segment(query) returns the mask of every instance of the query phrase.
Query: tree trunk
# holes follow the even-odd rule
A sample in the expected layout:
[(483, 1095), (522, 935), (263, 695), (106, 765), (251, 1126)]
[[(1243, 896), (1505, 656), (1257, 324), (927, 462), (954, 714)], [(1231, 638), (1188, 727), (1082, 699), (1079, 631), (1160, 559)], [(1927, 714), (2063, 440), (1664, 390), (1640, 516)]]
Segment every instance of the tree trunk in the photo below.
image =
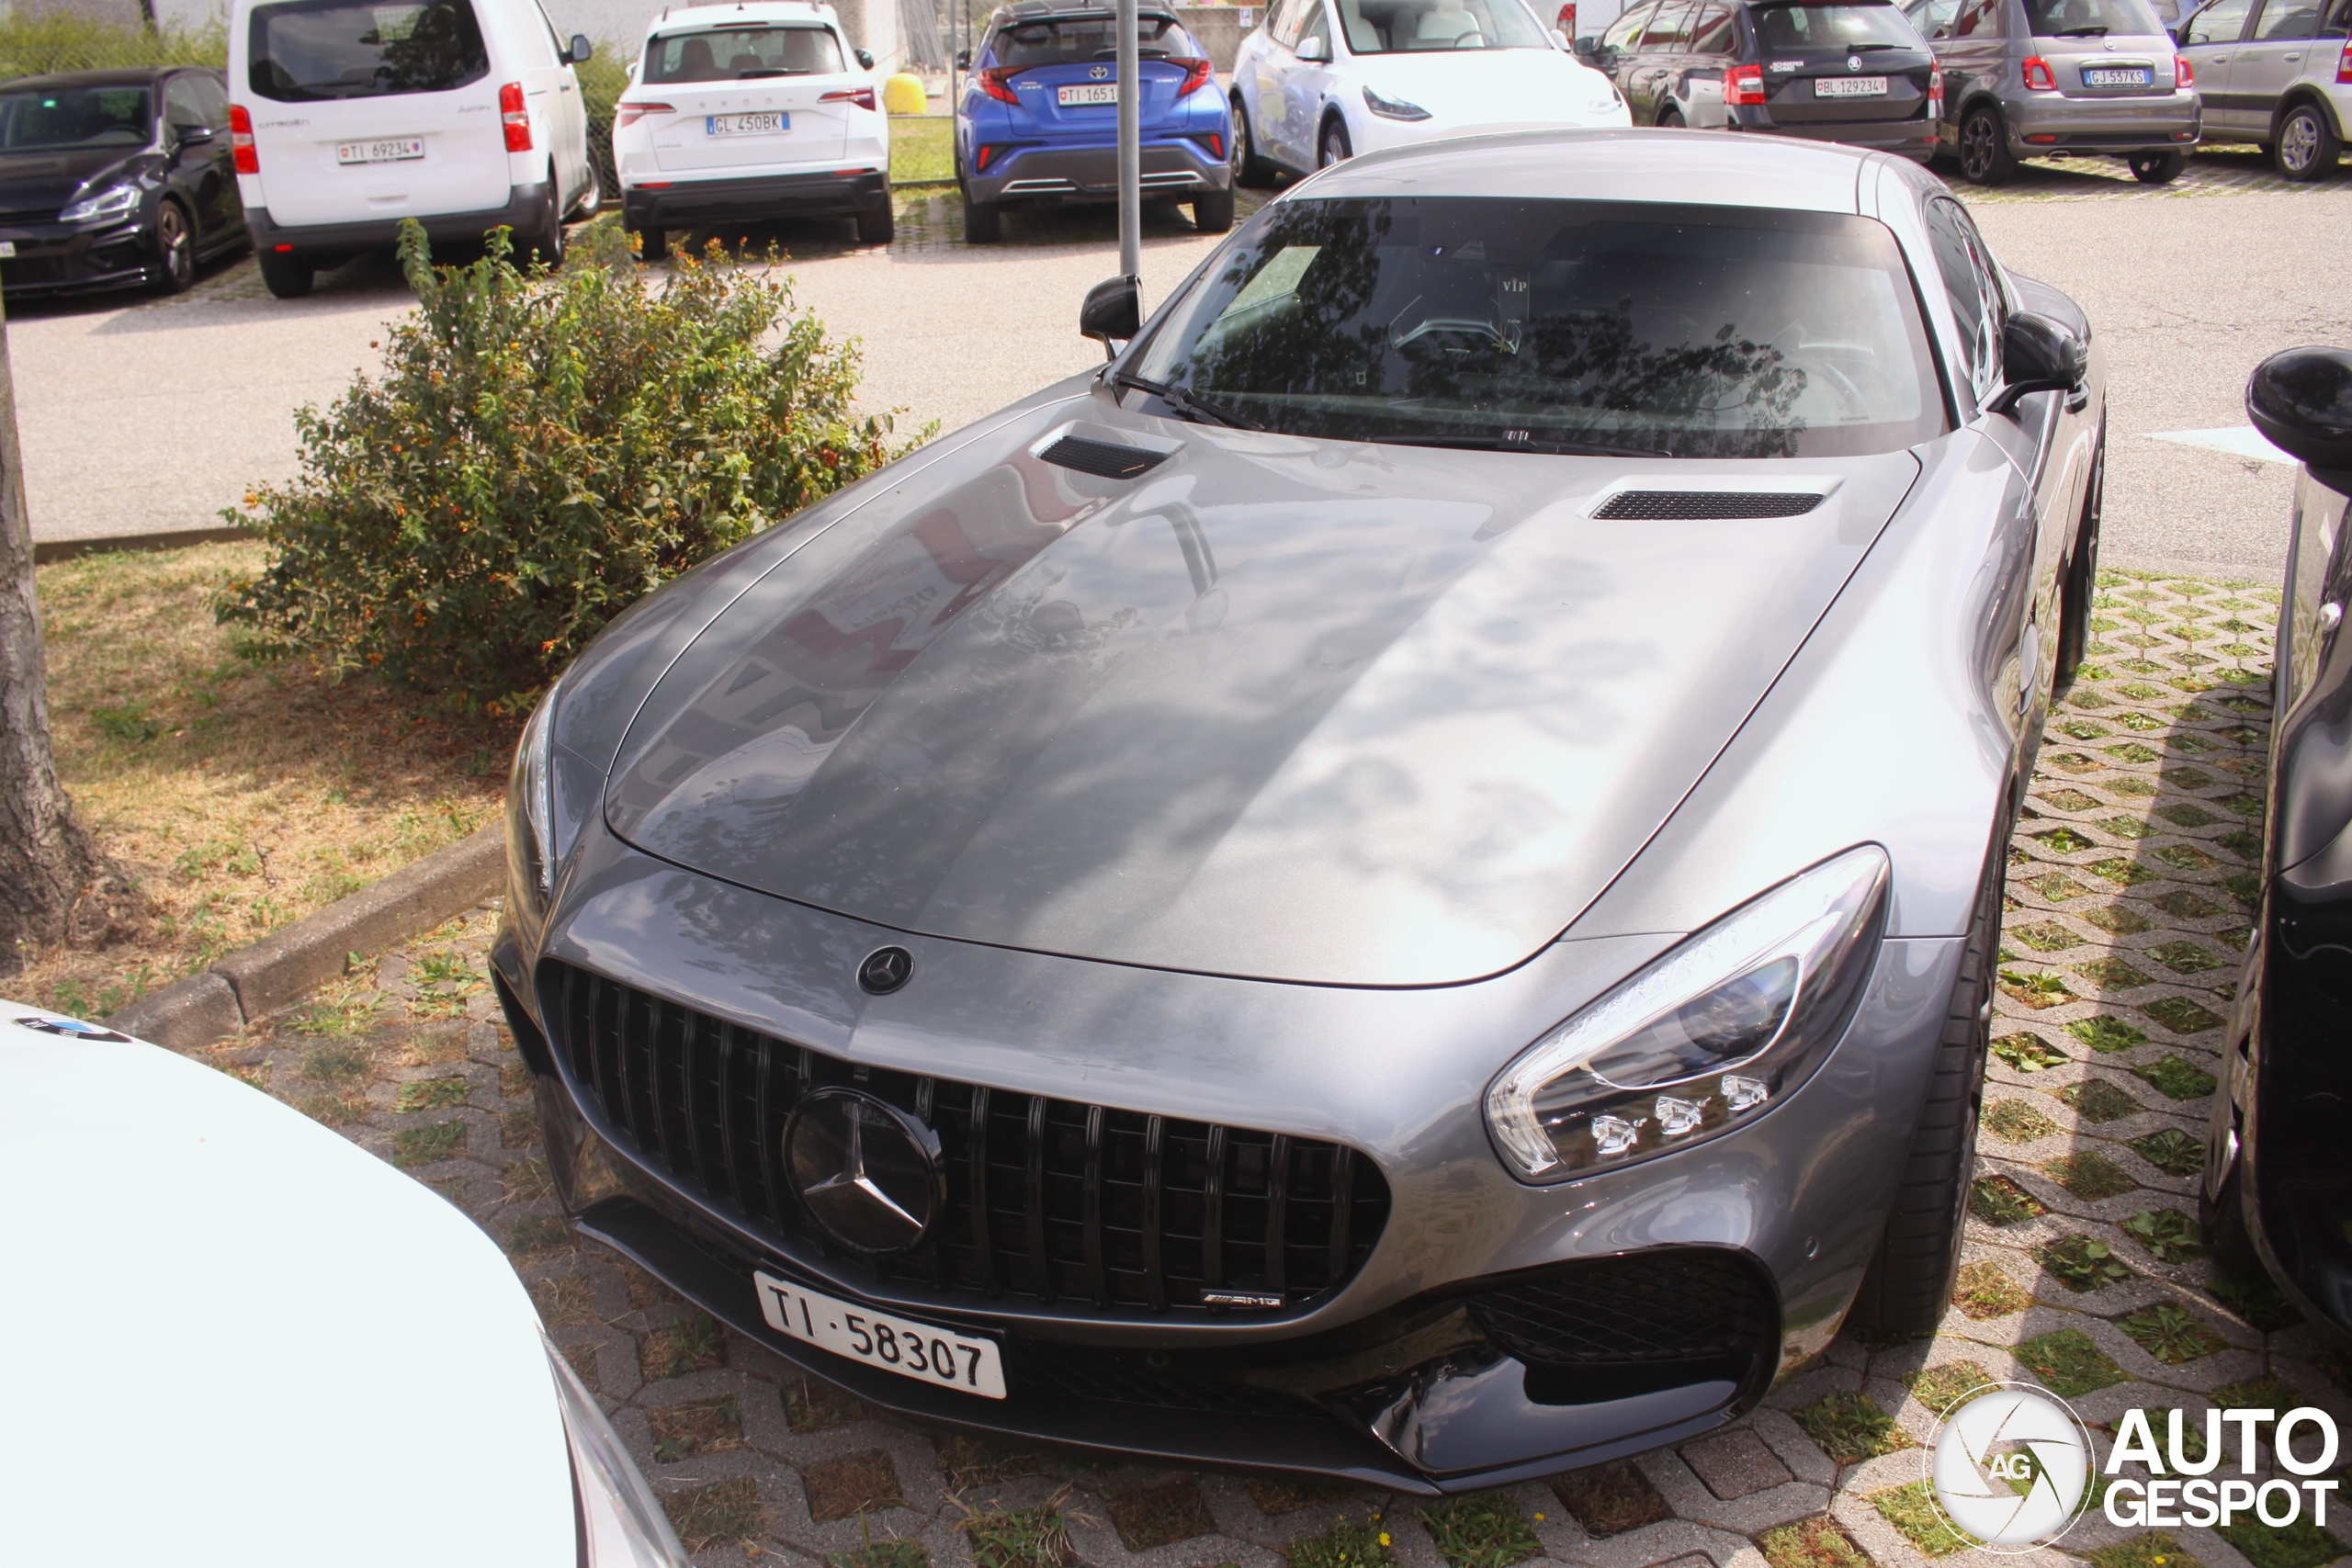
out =
[(45, 661), (38, 606), (33, 547), (26, 508), (4, 312), (0, 314), (0, 978), (16, 974), (44, 947), (62, 942), (88, 946), (103, 941), (128, 919), (133, 906), (129, 880), (74, 819), (69, 799), (56, 778), (45, 693)]

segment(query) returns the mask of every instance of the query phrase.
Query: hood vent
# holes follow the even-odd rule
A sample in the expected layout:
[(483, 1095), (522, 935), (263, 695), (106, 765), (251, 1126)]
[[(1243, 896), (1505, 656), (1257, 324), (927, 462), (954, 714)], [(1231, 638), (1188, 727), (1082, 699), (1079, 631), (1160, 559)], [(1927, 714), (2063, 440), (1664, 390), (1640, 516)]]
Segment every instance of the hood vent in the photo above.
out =
[(1701, 491), (1623, 491), (1613, 495), (1590, 515), (1598, 519), (1650, 520), (1713, 520), (1778, 518), (1805, 514), (1818, 506), (1824, 496), (1811, 491), (1749, 492)]
[(1044, 461), (1100, 478), (1121, 480), (1136, 479), (1166, 458), (1167, 455), (1075, 435), (1064, 435), (1036, 454)]

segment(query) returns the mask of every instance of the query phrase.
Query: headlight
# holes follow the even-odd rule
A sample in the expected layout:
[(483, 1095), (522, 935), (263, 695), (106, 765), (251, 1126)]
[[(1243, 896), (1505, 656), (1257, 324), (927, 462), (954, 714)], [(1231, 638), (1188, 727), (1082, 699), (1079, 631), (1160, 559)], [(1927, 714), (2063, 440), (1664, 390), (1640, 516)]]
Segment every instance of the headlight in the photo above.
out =
[(1431, 118), (1429, 110), (1410, 102), (1385, 96), (1367, 86), (1362, 91), (1364, 102), (1373, 114), (1385, 118), (1407, 121), (1420, 121)]
[(661, 1506), (597, 1405), (552, 1343), (547, 1346), (571, 1456), (579, 1516), (580, 1568), (689, 1568), (688, 1561)]
[(1485, 1107), (1491, 1137), (1506, 1163), (1524, 1180), (1547, 1183), (1685, 1148), (1754, 1120), (1804, 1084), (1833, 1046), (1858, 1002), (1883, 931), (1890, 863), (1883, 849), (1865, 844), (1818, 864), (1704, 928), (1531, 1045), (1490, 1084)]
[(58, 215), (58, 221), (73, 223), (117, 220), (129, 215), (138, 207), (141, 193), (133, 186), (115, 186), (66, 207)]
[(552, 786), (549, 751), (553, 709), (560, 685), (560, 681), (536, 707), (518, 743), (507, 795), (509, 856), (517, 888), (535, 896), (542, 907), (551, 895), (555, 861), (552, 838)]

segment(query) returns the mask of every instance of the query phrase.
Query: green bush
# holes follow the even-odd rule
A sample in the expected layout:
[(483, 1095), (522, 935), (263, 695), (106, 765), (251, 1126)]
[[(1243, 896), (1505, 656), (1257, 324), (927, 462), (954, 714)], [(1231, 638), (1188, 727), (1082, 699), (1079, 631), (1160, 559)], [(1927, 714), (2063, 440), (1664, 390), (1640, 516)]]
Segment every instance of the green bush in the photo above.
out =
[(136, 27), (119, 27), (60, 11), (0, 17), (0, 79), (75, 70), (150, 65), (209, 65), (226, 68), (226, 28), (220, 19), (195, 28), (166, 24), (153, 32)]
[(897, 457), (888, 417), (858, 419), (850, 411), (859, 365), (854, 347), (827, 342), (821, 322), (792, 309), (787, 285), (761, 268), (685, 258), (662, 288), (605, 265), (525, 275), (509, 263), (509, 235), (497, 231), (481, 262), (435, 269), (421, 228), (403, 224), (401, 260), (422, 301), (416, 315), (390, 328), (381, 378), (360, 378), (324, 414), (307, 407), (297, 415), (303, 469), (295, 482), (247, 496), (248, 523), (272, 548), (261, 574), (232, 584), (216, 606), (222, 619), (253, 626), (255, 651), (305, 654), (331, 675), (366, 670), (442, 695), (451, 709), (509, 711), (527, 702), (618, 612), (651, 588)]

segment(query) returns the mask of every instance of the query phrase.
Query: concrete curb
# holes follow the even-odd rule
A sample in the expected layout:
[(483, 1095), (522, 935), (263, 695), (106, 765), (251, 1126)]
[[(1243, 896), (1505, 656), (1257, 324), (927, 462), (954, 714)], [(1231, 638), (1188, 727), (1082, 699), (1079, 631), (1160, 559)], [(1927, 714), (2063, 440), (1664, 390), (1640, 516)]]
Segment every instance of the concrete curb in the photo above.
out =
[(105, 1020), (108, 1027), (180, 1051), (207, 1045), (296, 1000), (318, 985), (344, 971), (347, 954), (378, 952), (461, 914), (502, 888), (505, 873), (503, 818), (449, 848), (435, 852), (241, 951), (226, 955), (208, 970), (150, 994)]
[(209, 543), (239, 541), (256, 537), (247, 529), (232, 526), (65, 538), (35, 541), (35, 565), (44, 565), (95, 553), (136, 550), (160, 551)]

